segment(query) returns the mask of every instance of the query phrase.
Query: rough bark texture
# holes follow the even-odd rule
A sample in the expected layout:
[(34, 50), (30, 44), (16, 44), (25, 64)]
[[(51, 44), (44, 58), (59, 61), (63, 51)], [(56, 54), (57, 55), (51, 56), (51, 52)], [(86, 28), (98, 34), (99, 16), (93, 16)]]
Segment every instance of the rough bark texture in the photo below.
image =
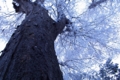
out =
[(20, 26), (18, 26), (16, 31), (14, 32), (5, 48), (1, 57), (0, 58), (0, 80), (63, 80), (62, 73), (60, 70), (57, 58), (55, 54), (54, 45), (54, 41), (59, 33), (60, 33), (66, 24), (66, 18), (61, 18), (61, 20), (57, 22), (56, 22), (49, 17), (48, 14), (47, 10), (46, 10), (42, 7), (36, 4), (32, 4), (33, 7), (32, 12), (31, 12), (27, 15), (25, 19)]

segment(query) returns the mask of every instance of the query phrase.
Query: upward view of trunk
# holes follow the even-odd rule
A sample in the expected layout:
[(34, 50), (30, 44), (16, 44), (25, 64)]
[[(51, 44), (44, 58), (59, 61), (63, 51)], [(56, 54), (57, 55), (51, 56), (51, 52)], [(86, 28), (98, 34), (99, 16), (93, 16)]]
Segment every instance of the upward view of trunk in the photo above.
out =
[[(20, 6), (20, 10), (22, 13), (22, 10), (26, 13), (27, 15), (22, 24), (18, 26), (16, 30), (11, 37), (4, 50), (2, 54), (2, 56), (0, 56), (0, 80), (63, 80), (62, 73), (60, 70), (57, 58), (55, 52), (54, 46), (54, 42), (57, 36), (62, 30), (66, 24), (66, 18), (62, 17), (58, 22), (56, 22), (49, 17), (48, 12), (48, 11), (39, 5), (34, 3), (27, 4), (29, 0), (24, 0), (18, 0), (19, 3), (22, 7), (22, 8)], [(32, 10), (29, 14), (29, 11), (31, 10), (27, 10), (22, 3), (22, 1), (29, 7), (29, 4)], [(24, 7), (26, 9), (23, 10), (23, 8)], [(18, 11), (19, 13), (19, 10)]]

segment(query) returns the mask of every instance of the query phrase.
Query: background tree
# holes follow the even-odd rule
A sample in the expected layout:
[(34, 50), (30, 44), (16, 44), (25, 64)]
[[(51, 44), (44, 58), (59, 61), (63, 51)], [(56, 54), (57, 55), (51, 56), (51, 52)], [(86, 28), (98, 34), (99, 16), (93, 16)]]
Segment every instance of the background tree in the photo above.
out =
[(100, 70), (98, 71), (91, 72), (93, 73), (91, 75), (87, 73), (84, 73), (82, 72), (78, 74), (80, 75), (76, 74), (70, 74), (72, 73), (68, 74), (71, 76), (73, 80), (120, 80), (120, 71), (119, 67), (117, 63), (113, 63), (111, 59), (109, 58), (106, 62), (101, 65), (100, 66)]
[[(75, 74), (79, 76), (80, 72), (82, 75), (82, 73), (91, 75), (96, 70), (95, 68), (105, 60), (109, 57), (112, 57), (118, 54), (119, 54), (119, 49), (120, 49), (118, 45), (119, 45), (119, 18), (116, 16), (119, 16), (119, 1), (117, 0), (112, 1), (104, 0), (90, 0), (92, 1), (84, 0), (45, 0), (44, 4), (39, 3), (41, 6), (48, 10), (48, 13), (51, 18), (56, 22), (59, 22), (57, 21), (61, 20), (61, 14), (64, 14), (70, 21), (70, 23), (66, 25), (63, 31), (60, 31), (60, 35), (58, 35), (56, 40), (55, 43), (55, 47), (60, 66), (64, 76), (64, 79), (69, 80), (67, 79), (72, 79), (74, 78), (70, 76), (73, 74)], [(6, 21), (6, 23), (0, 24), (4, 26), (5, 27), (1, 27), (1, 32), (3, 33), (1, 35), (3, 39), (3, 34), (5, 34), (8, 38), (10, 31), (14, 31), (12, 30), (16, 28), (14, 26), (21, 23), (21, 15), (23, 19), (24, 15), (20, 14), (17, 14), (15, 15), (10, 15), (14, 17), (9, 23), (12, 23), (12, 20), (17, 22), (11, 26), (6, 28), (5, 26), (9, 24), (8, 23), (6, 20), (8, 20), (9, 21), (8, 17), (3, 19), (1, 19), (2, 23), (3, 21), (5, 22)], [(29, 11), (22, 9), (21, 11), (24, 13), (26, 13), (28, 16)], [(86, 6), (81, 10), (81, 8), (83, 4)], [(3, 18), (3, 14), (1, 14), (1, 17)], [(3, 28), (5, 30), (2, 32)], [(26, 4), (21, 4), (24, 5)]]
[(108, 59), (101, 69), (100, 70), (100, 76), (102, 79), (103, 80), (120, 80), (120, 70), (118, 66), (118, 64), (112, 64), (114, 63), (110, 60), (112, 59)]

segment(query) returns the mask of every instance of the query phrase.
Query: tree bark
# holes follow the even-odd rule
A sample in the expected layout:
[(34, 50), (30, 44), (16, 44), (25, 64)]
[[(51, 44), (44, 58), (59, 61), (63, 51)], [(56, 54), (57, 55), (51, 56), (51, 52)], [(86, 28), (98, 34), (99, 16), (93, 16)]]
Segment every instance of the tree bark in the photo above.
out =
[(16, 30), (11, 37), (4, 50), (0, 58), (0, 80), (63, 80), (62, 72), (60, 70), (59, 65), (55, 52), (54, 46), (54, 42), (58, 34), (62, 31), (66, 24), (66, 19), (65, 17), (61, 18), (58, 22), (56, 22), (52, 19), (49, 17), (48, 12), (47, 10), (40, 6), (35, 4), (32, 4), (33, 8), (31, 12), (28, 14), (24, 20), (21, 25), (18, 26)]

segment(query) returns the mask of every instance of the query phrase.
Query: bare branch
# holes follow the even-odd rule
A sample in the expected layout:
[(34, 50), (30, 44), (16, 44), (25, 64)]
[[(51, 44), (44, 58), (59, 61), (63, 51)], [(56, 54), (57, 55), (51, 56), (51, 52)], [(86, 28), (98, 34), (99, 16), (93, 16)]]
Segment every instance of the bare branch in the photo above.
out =
[(89, 9), (90, 9), (94, 8), (102, 3), (106, 2), (108, 0), (100, 0), (95, 2), (95, 0), (92, 0), (92, 2), (90, 6), (89, 5)]

